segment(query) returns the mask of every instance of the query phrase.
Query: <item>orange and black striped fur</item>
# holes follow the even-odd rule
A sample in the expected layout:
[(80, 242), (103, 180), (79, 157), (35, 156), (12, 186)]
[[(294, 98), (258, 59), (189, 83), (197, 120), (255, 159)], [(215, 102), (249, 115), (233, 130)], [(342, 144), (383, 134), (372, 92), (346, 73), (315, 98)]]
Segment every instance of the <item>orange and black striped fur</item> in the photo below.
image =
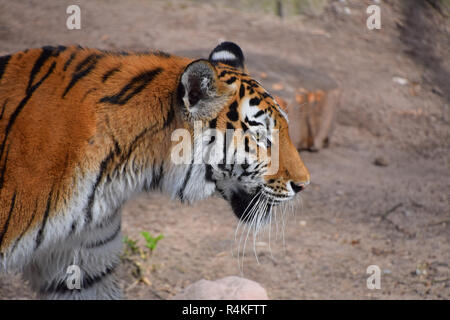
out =
[[(273, 99), (259, 84), (245, 73), (243, 53), (234, 43), (223, 43), (212, 51), (209, 59), (192, 60), (159, 52), (133, 53), (129, 52), (117, 53), (78, 47), (47, 47), (27, 50), (0, 58), (0, 269), (22, 271), (33, 287), (42, 297), (64, 299), (120, 298), (120, 292), (113, 274), (118, 263), (121, 246), (121, 205), (135, 193), (157, 189), (183, 201), (192, 202), (218, 192), (230, 203), (236, 215), (244, 221), (249, 221), (248, 209), (259, 205), (260, 201), (252, 202), (256, 195), (266, 200), (264, 211), (252, 210), (253, 215), (270, 215), (272, 206), (289, 200), (309, 182), (309, 175), (289, 137), (286, 116)], [(203, 128), (213, 128), (220, 131), (239, 128), (245, 130), (245, 150), (250, 153), (254, 147), (252, 128), (261, 126), (279, 130), (279, 164), (276, 173), (264, 174), (268, 163), (233, 165), (193, 163), (175, 164), (171, 159), (171, 152), (176, 144), (171, 137), (175, 130), (184, 129), (197, 141), (194, 131), (194, 122), (200, 123)], [(81, 268), (81, 289), (70, 289), (67, 285), (67, 267), (74, 264)]]

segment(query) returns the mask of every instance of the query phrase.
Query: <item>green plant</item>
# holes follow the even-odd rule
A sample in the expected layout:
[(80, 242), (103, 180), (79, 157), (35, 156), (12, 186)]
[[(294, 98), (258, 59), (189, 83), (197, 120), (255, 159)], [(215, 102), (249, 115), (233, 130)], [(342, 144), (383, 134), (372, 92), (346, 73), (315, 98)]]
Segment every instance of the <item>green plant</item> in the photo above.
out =
[(139, 248), (137, 244), (137, 240), (134, 240), (128, 237), (129, 236), (124, 236), (123, 241), (126, 245), (131, 251), (133, 253), (137, 253), (139, 252)]
[(151, 254), (154, 251), (159, 241), (165, 237), (161, 234), (156, 237), (154, 237), (148, 232), (144, 231), (140, 234), (145, 238), (146, 242), (145, 247), (149, 249)]

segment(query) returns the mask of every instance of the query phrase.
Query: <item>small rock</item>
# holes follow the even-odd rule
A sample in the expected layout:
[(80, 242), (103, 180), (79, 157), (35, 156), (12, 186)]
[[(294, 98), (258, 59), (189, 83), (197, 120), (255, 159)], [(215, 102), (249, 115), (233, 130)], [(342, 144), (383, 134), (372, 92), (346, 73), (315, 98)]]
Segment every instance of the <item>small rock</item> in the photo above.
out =
[(388, 166), (388, 162), (385, 158), (381, 157), (376, 157), (373, 163), (373, 164), (377, 166), (386, 167)]
[(218, 280), (212, 281), (202, 279), (190, 285), (170, 299), (174, 300), (269, 300), (265, 289), (257, 282), (243, 278), (234, 276), (230, 276)]
[(443, 96), (443, 92), (438, 88), (436, 87), (434, 87), (430, 90), (435, 94), (436, 94), (440, 96)]
[(373, 254), (377, 256), (380, 256), (384, 254), (384, 251), (381, 249), (377, 249), (379, 248), (372, 247), (371, 251), (372, 253)]
[(402, 85), (406, 85), (410, 82), (406, 79), (401, 77), (396, 77), (398, 76), (392, 78), (392, 80), (396, 83)]
[(305, 220), (301, 220), (300, 222), (300, 226), (304, 227), (305, 225), (306, 227), (307, 223)]

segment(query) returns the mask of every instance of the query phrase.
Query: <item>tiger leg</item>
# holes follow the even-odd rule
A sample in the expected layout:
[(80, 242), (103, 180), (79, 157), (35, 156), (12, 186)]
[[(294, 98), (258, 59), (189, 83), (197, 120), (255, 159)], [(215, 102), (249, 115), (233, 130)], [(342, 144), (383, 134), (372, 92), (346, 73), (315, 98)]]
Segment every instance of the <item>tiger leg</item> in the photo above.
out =
[(71, 236), (64, 242), (58, 244), (39, 253), (25, 269), (24, 276), (42, 299), (73, 299), (77, 300), (92, 299), (120, 299), (122, 296), (120, 287), (114, 273), (120, 261), (120, 254), (122, 249), (121, 222), (120, 212), (117, 212), (103, 222), (90, 229)]

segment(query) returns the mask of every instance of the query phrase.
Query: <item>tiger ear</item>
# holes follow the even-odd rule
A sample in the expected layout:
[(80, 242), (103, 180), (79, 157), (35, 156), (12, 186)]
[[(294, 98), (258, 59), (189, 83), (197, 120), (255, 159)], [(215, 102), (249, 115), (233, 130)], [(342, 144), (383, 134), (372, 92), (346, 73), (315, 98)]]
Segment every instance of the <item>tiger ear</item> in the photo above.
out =
[(222, 42), (210, 53), (209, 57), (209, 61), (214, 64), (221, 63), (225, 64), (243, 71), (245, 70), (244, 61), (244, 56), (242, 51), (239, 46), (232, 42)]
[(216, 69), (209, 61), (200, 59), (189, 64), (185, 69), (182, 75), (178, 89), (178, 96), (184, 108), (184, 112), (191, 120), (209, 120), (216, 116), (224, 106), (229, 97), (229, 89), (222, 84), (218, 79)]

